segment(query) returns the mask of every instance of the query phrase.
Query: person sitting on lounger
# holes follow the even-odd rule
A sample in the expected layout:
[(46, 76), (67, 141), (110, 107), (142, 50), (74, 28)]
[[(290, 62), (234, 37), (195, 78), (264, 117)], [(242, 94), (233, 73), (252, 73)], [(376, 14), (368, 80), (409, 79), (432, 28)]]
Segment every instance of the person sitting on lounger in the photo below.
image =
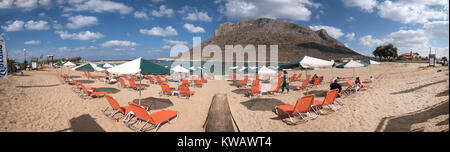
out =
[(356, 77), (355, 84), (357, 89), (362, 87), (362, 84), (359, 77)]
[(338, 89), (338, 92), (341, 92), (342, 88), (342, 87), (338, 82), (337, 80), (334, 80), (333, 83), (330, 84), (330, 90), (337, 89)]

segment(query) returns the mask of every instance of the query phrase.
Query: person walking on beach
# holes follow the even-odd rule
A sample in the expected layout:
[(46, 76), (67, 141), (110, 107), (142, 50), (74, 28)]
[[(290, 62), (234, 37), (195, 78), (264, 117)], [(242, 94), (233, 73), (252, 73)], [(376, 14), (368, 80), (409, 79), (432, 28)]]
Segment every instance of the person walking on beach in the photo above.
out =
[(287, 90), (287, 93), (289, 93), (289, 76), (287, 72), (287, 71), (282, 72), (284, 73), (283, 77), (283, 81), (281, 89), (282, 89), (282, 94), (284, 92), (284, 88), (288, 89)]

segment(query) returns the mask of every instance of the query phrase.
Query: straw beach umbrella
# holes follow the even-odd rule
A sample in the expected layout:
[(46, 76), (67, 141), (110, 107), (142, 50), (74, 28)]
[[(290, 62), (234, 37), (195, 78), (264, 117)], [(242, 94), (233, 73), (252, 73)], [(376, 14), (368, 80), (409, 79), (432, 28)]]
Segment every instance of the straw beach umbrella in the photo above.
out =
[[(138, 74), (136, 73), (144, 74), (142, 73), (149, 74), (169, 74), (170, 70), (157, 64), (151, 62), (140, 57), (136, 59), (119, 65), (112, 68), (107, 69), (108, 72), (115, 74)], [(139, 104), (141, 104), (141, 90), (139, 90)], [(142, 80), (140, 78), (140, 85), (142, 84)]]

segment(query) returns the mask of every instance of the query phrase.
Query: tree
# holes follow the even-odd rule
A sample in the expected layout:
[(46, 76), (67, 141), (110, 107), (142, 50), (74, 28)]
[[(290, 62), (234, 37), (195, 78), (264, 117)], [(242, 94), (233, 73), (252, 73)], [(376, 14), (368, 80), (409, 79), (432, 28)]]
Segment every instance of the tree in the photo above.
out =
[(397, 51), (398, 49), (392, 44), (387, 44), (389, 45), (385, 45), (379, 46), (374, 50), (372, 54), (376, 57), (377, 57), (381, 60), (382, 58), (386, 59), (391, 60), (397, 57), (398, 55)]
[(15, 69), (14, 64), (15, 66), (16, 61), (11, 59), (7, 59), (7, 63), (8, 71), (11, 72), (15, 72)]
[(447, 56), (446, 58), (445, 56), (441, 58), (441, 61), (445, 62), (443, 63), (447, 62)]

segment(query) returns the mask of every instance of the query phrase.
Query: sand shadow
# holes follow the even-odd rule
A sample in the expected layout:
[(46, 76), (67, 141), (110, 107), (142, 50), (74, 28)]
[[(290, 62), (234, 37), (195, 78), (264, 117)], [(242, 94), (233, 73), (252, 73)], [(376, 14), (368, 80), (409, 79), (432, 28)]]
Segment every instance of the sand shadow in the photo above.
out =
[[(150, 109), (153, 110), (164, 109), (170, 107), (174, 105), (169, 99), (159, 98), (150, 97), (148, 98), (141, 99), (141, 103), (142, 105), (146, 105), (150, 106)], [(134, 99), (133, 102), (139, 104), (139, 99)]]
[(78, 82), (85, 84), (93, 83), (96, 81), (90, 80), (75, 80)]
[(150, 86), (151, 85), (146, 84), (142, 84), (136, 83), (136, 86), (145, 86), (146, 88)]
[(81, 76), (71, 76), (68, 78), (81, 78)]
[(447, 90), (439, 93), (434, 96), (436, 97), (448, 96), (447, 97), (449, 96), (449, 89), (447, 89)]
[(66, 131), (71, 130), (74, 132), (105, 132), (101, 126), (100, 127), (96, 121), (88, 114), (85, 114), (71, 119), (70, 118), (69, 122), (71, 126), (70, 128), (65, 129), (57, 131), (55, 132), (62, 132)]
[[(409, 113), (405, 115), (397, 117), (387, 117), (383, 118), (377, 127), (375, 131), (376, 132), (410, 132), (411, 130), (412, 125), (415, 124), (419, 123), (426, 122), (430, 119), (437, 117), (441, 115), (448, 115), (449, 113), (449, 100), (445, 101), (435, 105), (415, 112)], [(436, 126), (442, 125), (443, 124), (447, 124), (448, 126), (448, 119), (443, 121), (436, 124)], [(383, 128), (382, 130), (384, 124), (386, 124), (386, 126), (383, 131)], [(419, 129), (421, 130), (413, 130), (416, 131), (423, 131), (423, 129)]]
[(326, 95), (326, 91), (320, 90), (310, 90), (307, 92), (306, 93), (306, 89), (305, 92), (303, 92), (304, 95), (311, 94), (315, 96), (313, 97), (325, 97)]
[(37, 88), (42, 87), (50, 87), (59, 86), (59, 84), (54, 84), (50, 85), (42, 85), (28, 86), (16, 86), (16, 88), (30, 88), (39, 87)]
[(232, 92), (238, 94), (245, 94), (243, 95), (247, 94), (250, 89), (235, 89), (237, 90), (233, 90)]
[(446, 80), (443, 80), (439, 81), (423, 85), (421, 85), (417, 87), (410, 89), (402, 91), (391, 93), (393, 95), (408, 93), (413, 92), (420, 89), (431, 86), (437, 84), (446, 82)]
[(107, 92), (109, 94), (114, 94), (120, 92), (120, 90), (115, 88), (107, 88), (101, 87), (103, 88), (97, 88), (96, 91), (99, 92)]
[(253, 99), (243, 102), (240, 103), (249, 109), (249, 110), (256, 111), (274, 111), (274, 108), (278, 105), (285, 104), (280, 100), (272, 98), (266, 98), (262, 99), (261, 98), (257, 99)]

